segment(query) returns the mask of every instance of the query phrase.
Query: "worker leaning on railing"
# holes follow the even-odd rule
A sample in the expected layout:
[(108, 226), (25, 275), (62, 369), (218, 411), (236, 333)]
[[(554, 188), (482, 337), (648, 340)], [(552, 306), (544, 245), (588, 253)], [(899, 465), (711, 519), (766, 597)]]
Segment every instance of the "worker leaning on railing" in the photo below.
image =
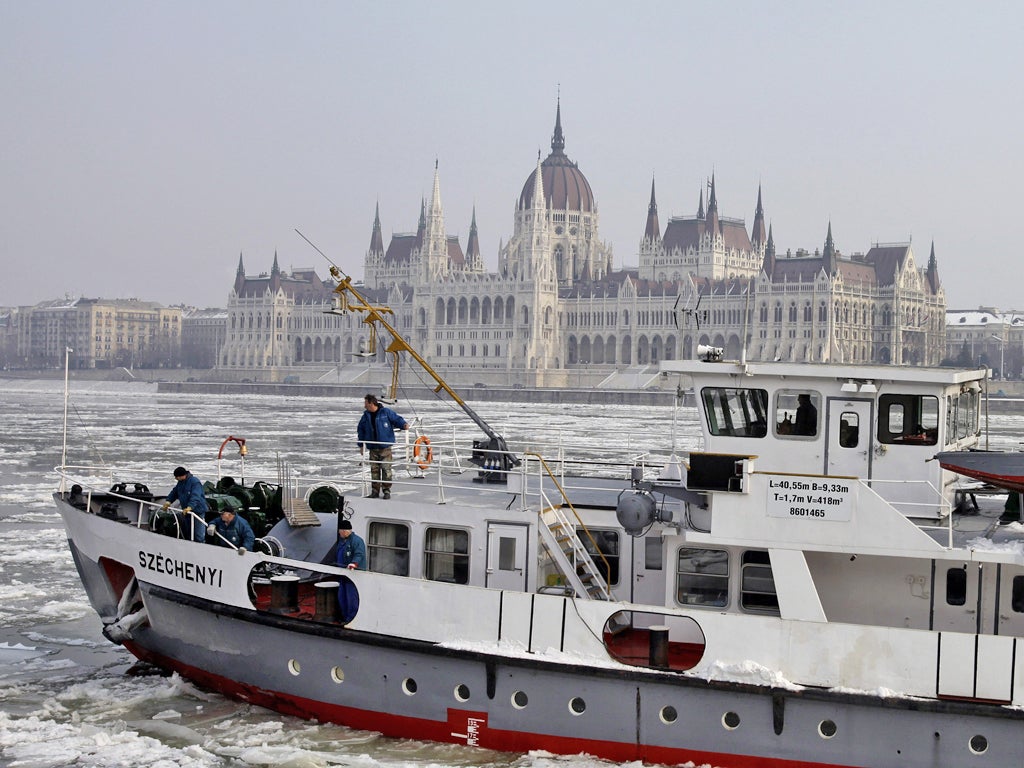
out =
[(187, 525), (191, 524), (192, 540), (201, 542), (206, 540), (206, 530), (205, 515), (210, 510), (204, 494), (202, 482), (183, 467), (179, 466), (174, 469), (176, 484), (167, 495), (162, 508), (166, 511), (174, 501), (178, 501), (182, 511), (181, 527), (185, 530)]

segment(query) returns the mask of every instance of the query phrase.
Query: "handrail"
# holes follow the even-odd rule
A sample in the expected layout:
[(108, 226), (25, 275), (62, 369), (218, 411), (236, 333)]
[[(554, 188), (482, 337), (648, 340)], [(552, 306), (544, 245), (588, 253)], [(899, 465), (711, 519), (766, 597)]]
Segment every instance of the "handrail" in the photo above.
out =
[[(523, 454), (525, 456), (535, 457), (557, 488), (563, 499), (586, 534), (605, 567), (605, 573), (610, 574), (611, 572), (610, 564), (594, 539), (586, 525), (582, 520), (579, 515), (562, 486), (557, 479), (544, 458), (540, 454), (528, 451)], [(553, 507), (548, 500), (543, 490), (543, 483), (538, 490), (542, 500), (549, 507)]]

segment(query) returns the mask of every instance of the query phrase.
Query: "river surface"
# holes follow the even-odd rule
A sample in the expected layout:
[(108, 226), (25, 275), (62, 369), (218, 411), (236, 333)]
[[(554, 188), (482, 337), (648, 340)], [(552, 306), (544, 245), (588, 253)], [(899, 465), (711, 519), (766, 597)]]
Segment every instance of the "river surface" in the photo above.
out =
[[(62, 381), (0, 380), (0, 766), (31, 768), (134, 766), (139, 767), (281, 766), (287, 768), (352, 765), (359, 768), (493, 766), (497, 768), (591, 768), (606, 764), (586, 756), (512, 755), (465, 747), (383, 738), (375, 734), (291, 718), (200, 690), (178, 676), (130, 675), (134, 657), (101, 637), (100, 624), (81, 587), (51, 495), (58, 483), (53, 468), (61, 463), (64, 399)], [(153, 491), (164, 494), (173, 484), (172, 469), (181, 463), (205, 480), (215, 476), (217, 449), (229, 434), (247, 438), (246, 476), (276, 479), (278, 458), (286, 459), (298, 474), (328, 477), (342, 468), (342, 454), (352, 454), (362, 402), (319, 397), (158, 395), (152, 383), (73, 382), (68, 403), (68, 465), (134, 465), (151, 474)], [(681, 411), (678, 423), (671, 408), (485, 403), (475, 408), (482, 418), (521, 447), (533, 447), (537, 434), (587, 441), (598, 457), (613, 444), (640, 452), (649, 447), (667, 455), (675, 433), (680, 450), (698, 445), (693, 409)], [(483, 436), (450, 402), (403, 400), (395, 408), (406, 418), (419, 417), (423, 431), (436, 439), (458, 421), (461, 434)]]
[[(58, 482), (52, 468), (61, 462), (64, 405), (63, 382), (0, 380), (0, 766), (15, 768), (112, 767), (187, 768), (267, 766), (310, 768), (323, 766), (449, 768), (476, 766), (499, 768), (594, 768), (611, 765), (587, 756), (511, 755), (466, 747), (384, 738), (372, 733), (295, 719), (208, 693), (175, 676), (129, 674), (134, 658), (105, 639), (80, 585), (51, 496)], [(279, 456), (300, 474), (329, 477), (341, 469), (343, 453), (351, 453), (362, 400), (273, 396), (158, 395), (152, 383), (73, 382), (68, 404), (68, 465), (134, 464), (154, 475), (153, 491), (164, 493), (172, 486), (171, 468), (182, 463), (204, 480), (215, 476), (217, 448), (228, 435), (245, 436), (249, 449), (246, 476), (276, 478)], [(650, 451), (656, 459), (700, 446), (694, 410), (663, 407), (484, 403), (475, 410), (517, 448), (533, 447), (539, 434), (587, 444), (597, 459), (611, 450)], [(419, 417), (423, 431), (433, 436), (449, 433), (452, 420), (461, 419), (465, 434), (478, 434), (450, 402), (409, 400), (395, 406), (406, 418)], [(1016, 448), (1024, 427), (1022, 415), (992, 418), (990, 448)]]

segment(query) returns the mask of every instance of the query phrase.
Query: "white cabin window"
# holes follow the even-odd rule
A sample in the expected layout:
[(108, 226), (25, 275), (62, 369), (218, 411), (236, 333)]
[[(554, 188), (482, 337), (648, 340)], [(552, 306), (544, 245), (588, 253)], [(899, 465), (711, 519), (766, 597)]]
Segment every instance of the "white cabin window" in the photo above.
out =
[(938, 398), (933, 396), (889, 394), (879, 396), (878, 440), (882, 443), (898, 445), (935, 445), (938, 441)]
[(427, 529), (424, 549), (425, 579), (462, 584), (468, 583), (469, 565), (469, 534), (463, 530), (433, 527)]
[(959, 439), (978, 434), (979, 428), (979, 392), (972, 390), (968, 390), (957, 395), (947, 397), (946, 444), (952, 443)]
[(790, 390), (786, 389), (775, 392), (775, 417), (774, 422), (775, 436), (785, 438), (816, 438), (819, 432), (819, 418), (821, 398), (819, 392), (807, 390)]
[(847, 448), (856, 448), (859, 444), (859, 438), (860, 430), (859, 417), (856, 412), (851, 411), (847, 412), (842, 412), (840, 416), (839, 443), (840, 447)]
[(767, 436), (768, 397), (766, 390), (718, 387), (706, 387), (701, 390), (705, 414), (711, 434), (717, 436), (752, 437), (759, 438)]
[(683, 547), (678, 550), (676, 574), (677, 602), (682, 605), (720, 607), (726, 606), (728, 602), (729, 568), (728, 553), (723, 550)]
[(744, 552), (742, 562), (741, 595), (741, 606), (746, 611), (779, 614), (779, 605), (769, 556), (766, 551), (753, 550)]
[(948, 568), (946, 576), (946, 601), (948, 605), (957, 606), (962, 606), (966, 604), (967, 590), (967, 572), (964, 567)]
[(409, 576), (409, 528), (405, 524), (381, 522), (371, 522), (368, 528), (367, 540), (368, 567), (370, 571), (402, 576)]
[(1024, 576), (1018, 575), (1013, 577), (1012, 582), (1011, 603), (1011, 607), (1014, 612), (1020, 613), (1024, 613)]

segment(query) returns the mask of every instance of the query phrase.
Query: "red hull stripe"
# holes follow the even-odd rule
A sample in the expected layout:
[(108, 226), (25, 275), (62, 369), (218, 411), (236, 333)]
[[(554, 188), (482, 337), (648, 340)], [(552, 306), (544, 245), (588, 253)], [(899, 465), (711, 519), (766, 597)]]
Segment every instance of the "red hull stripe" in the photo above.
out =
[(342, 706), (270, 691), (219, 676), (152, 652), (129, 641), (124, 646), (138, 658), (166, 669), (170, 669), (199, 684), (231, 697), (288, 715), (338, 724), (357, 729), (381, 733), (385, 736), (470, 745), (492, 750), (523, 753), (534, 749), (570, 755), (583, 753), (618, 762), (640, 761), (670, 765), (688, 762), (733, 768), (851, 768), (837, 764), (692, 750), (495, 729), (486, 726), (487, 714), (466, 710), (449, 709), (446, 721), (429, 720)]

